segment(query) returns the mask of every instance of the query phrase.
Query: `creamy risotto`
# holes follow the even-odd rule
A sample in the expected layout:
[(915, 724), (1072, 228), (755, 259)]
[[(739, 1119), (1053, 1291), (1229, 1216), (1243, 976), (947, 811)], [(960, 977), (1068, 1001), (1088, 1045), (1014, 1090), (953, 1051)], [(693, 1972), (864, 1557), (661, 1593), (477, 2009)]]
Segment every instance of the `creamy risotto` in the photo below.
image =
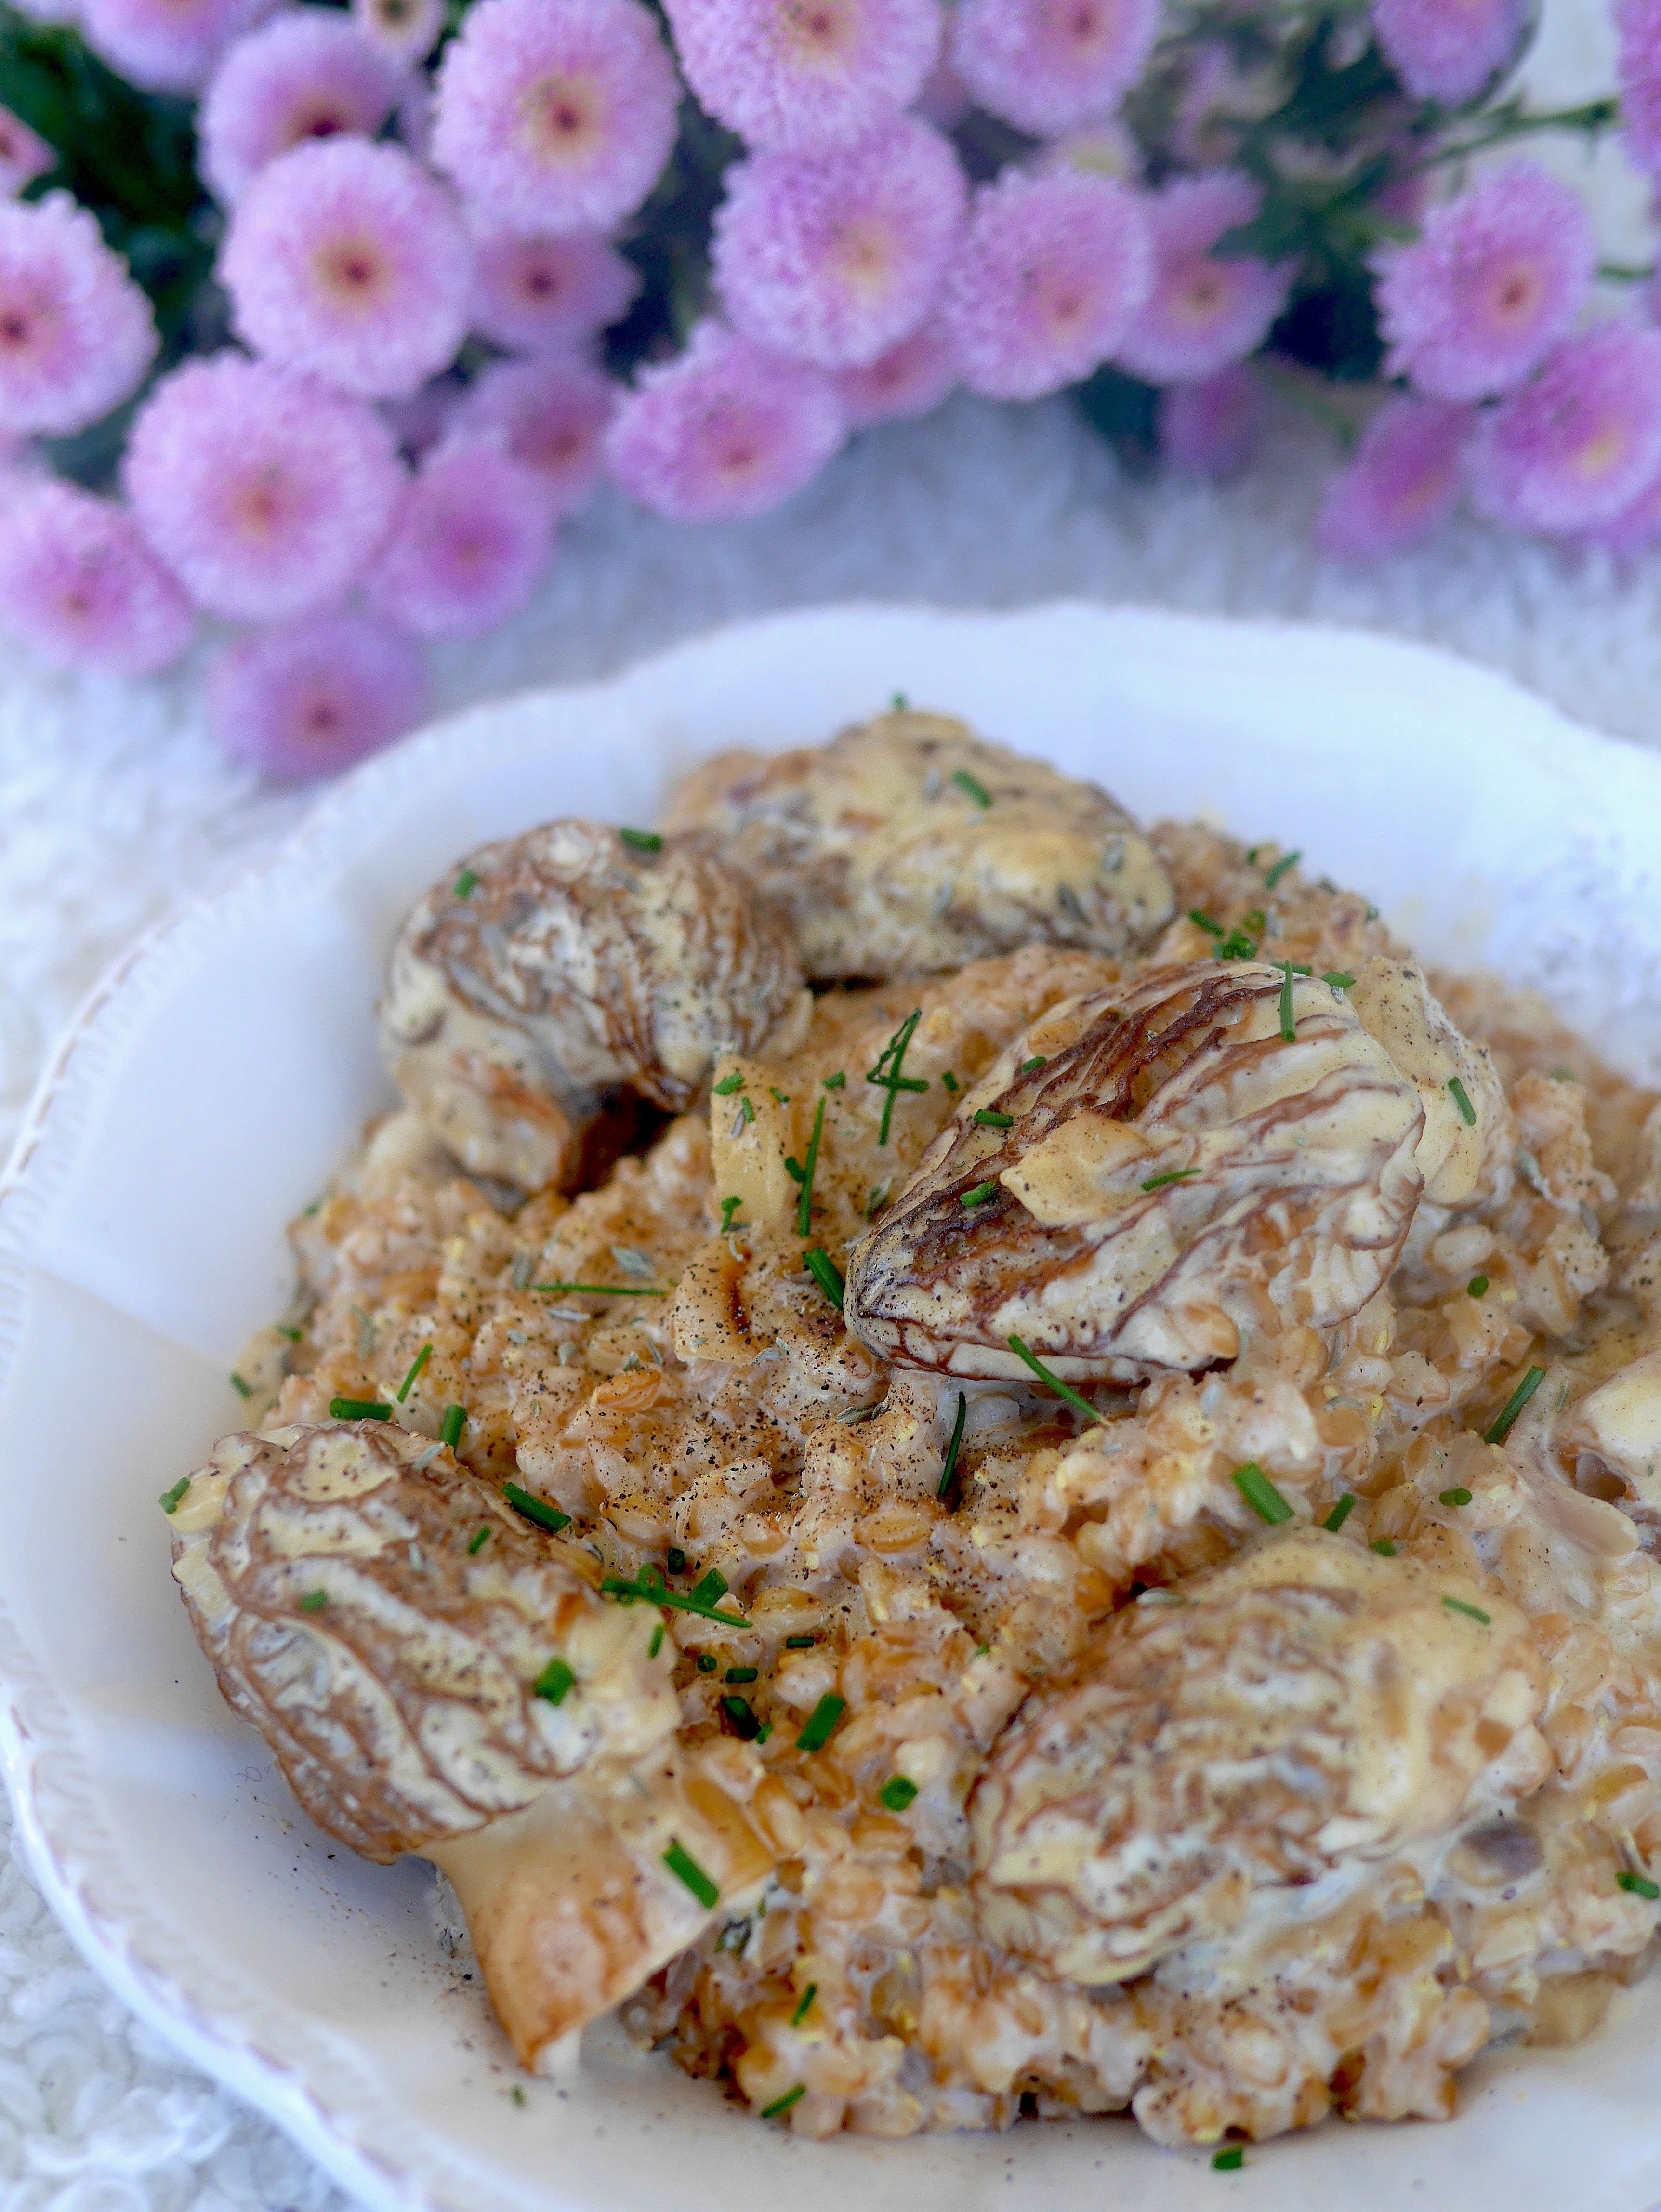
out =
[(817, 750), (706, 763), (655, 831), (563, 821), (460, 860), (405, 924), (379, 1018), (401, 1101), (295, 1227), (296, 1301), (242, 1361), (249, 1424), (167, 1494), (178, 1583), (228, 1699), (265, 1735), (307, 1812), (371, 1858), (423, 1853), (453, 1882), (506, 2033), (533, 2069), (601, 2012), (798, 2134), (895, 2135), (1125, 2109), (1164, 2143), (1260, 2138), (1323, 2118), (1445, 2116), (1459, 2069), (1493, 2040), (1576, 2041), (1650, 1961), (1661, 1905), (1661, 1113), (1529, 999), (1425, 969), (1366, 903), (1296, 854), (1173, 823), (1142, 830), (1107, 796), (930, 715), (897, 712)]

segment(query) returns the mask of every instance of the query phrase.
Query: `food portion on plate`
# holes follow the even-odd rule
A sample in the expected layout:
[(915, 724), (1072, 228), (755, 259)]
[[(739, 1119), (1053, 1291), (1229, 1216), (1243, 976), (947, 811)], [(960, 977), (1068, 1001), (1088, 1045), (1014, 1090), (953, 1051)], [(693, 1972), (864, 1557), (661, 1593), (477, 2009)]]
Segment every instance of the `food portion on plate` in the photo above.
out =
[(422, 1853), (451, 1880), (514, 2050), (538, 2069), (600, 2013), (798, 2133), (896, 2135), (1126, 2110), (1165, 2143), (1263, 2137), (1323, 2118), (1445, 2116), (1459, 2069), (1494, 2040), (1577, 2041), (1652, 1960), (1661, 1904), (1661, 1106), (1502, 982), (1430, 976), (1370, 906), (1281, 849), (1175, 823), (1142, 830), (1106, 795), (935, 716), (897, 710), (818, 749), (709, 761), (672, 799), (661, 830), (561, 821), (468, 854), (415, 906), (393, 951), (380, 1037), (401, 1099), (292, 1230), (300, 1287), (240, 1365), (249, 1424), (167, 1492), (176, 1578), (227, 1698), (263, 1733), (312, 1819), (372, 1859)]

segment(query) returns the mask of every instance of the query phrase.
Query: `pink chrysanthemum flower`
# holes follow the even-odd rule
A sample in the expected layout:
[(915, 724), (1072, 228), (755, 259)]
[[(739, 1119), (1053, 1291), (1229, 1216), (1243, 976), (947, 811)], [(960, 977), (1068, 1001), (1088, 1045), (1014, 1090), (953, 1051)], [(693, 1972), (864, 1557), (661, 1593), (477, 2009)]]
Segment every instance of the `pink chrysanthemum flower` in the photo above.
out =
[(199, 88), (229, 43), (270, 10), (271, 0), (85, 0), (82, 21), (87, 40), (115, 70), (149, 92), (192, 92)]
[(1577, 534), (1581, 544), (1600, 547), (1622, 559), (1648, 550), (1661, 540), (1661, 471), (1655, 479), (1630, 505), (1609, 520)]
[(955, 346), (942, 318), (934, 316), (867, 367), (844, 372), (836, 380), (850, 428), (857, 429), (888, 421), (915, 419), (930, 414), (959, 383), (960, 372)]
[(1197, 380), (1256, 351), (1286, 303), (1293, 271), (1289, 266), (1274, 267), (1255, 258), (1222, 258), (1211, 251), (1226, 233), (1252, 220), (1261, 202), (1258, 186), (1236, 173), (1219, 172), (1207, 176), (1173, 179), (1146, 201), (1154, 249), (1153, 289), (1116, 353), (1118, 365), (1156, 384)]
[(427, 638), (471, 635), (490, 629), (524, 605), (546, 568), (553, 549), (553, 501), (542, 477), (505, 452), (499, 440), (454, 437), (425, 458), (406, 495), (388, 540), (365, 582), (365, 597), (377, 611), (405, 630)]
[(1625, 143), (1633, 161), (1652, 178), (1661, 177), (1661, 0), (1619, 0), (1614, 13), (1620, 36), (1618, 69), (1621, 125)]
[(459, 404), (452, 421), (453, 434), (498, 440), (513, 459), (535, 472), (548, 490), (557, 517), (572, 514), (587, 501), (602, 473), (604, 436), (619, 401), (619, 386), (581, 362), (541, 359), (500, 362), (484, 371)]
[(852, 144), (916, 98), (937, 59), (942, 27), (939, 0), (665, 0), (682, 68), (703, 106), (757, 149), (806, 155)]
[(64, 192), (53, 192), (39, 204), (0, 203), (0, 433), (62, 434), (78, 430), (102, 417), (134, 390), (155, 352), (157, 337), (149, 301), (131, 279), (125, 263), (104, 244), (95, 218)]
[(649, 14), (632, 0), (478, 0), (441, 64), (432, 159), (451, 175), (484, 222), (526, 234), (609, 229), (644, 199), (667, 160), (675, 136), (678, 96), (674, 67)]
[(218, 658), (207, 678), (207, 703), (213, 732), (226, 751), (276, 782), (296, 782), (342, 770), (406, 732), (418, 720), (425, 704), (428, 679), (420, 651), (408, 639), (357, 611), (333, 611), (254, 633), (234, 642)]
[(445, 0), (351, 0), (352, 20), (364, 37), (375, 47), (395, 60), (410, 64), (421, 64), (431, 52), (443, 27), (446, 13)]
[(1370, 12), (1378, 44), (1406, 89), (1416, 98), (1457, 106), (1472, 99), (1516, 57), (1526, 34), (1530, 19), (1529, 0), (1371, 0)]
[(1661, 333), (1613, 319), (1558, 345), (1533, 381), (1506, 396), (1482, 421), (1473, 451), (1473, 482), (1479, 505), (1491, 517), (1507, 525), (1555, 533), (1581, 532), (1612, 519), (1633, 503), (1661, 472)]
[(831, 368), (867, 366), (918, 325), (934, 302), (946, 262), (962, 227), (966, 187), (949, 142), (927, 125), (903, 117), (852, 149), (816, 156), (761, 153), (727, 172), (727, 196), (715, 217), (712, 265), (720, 295), (734, 328), (778, 352)]
[(976, 196), (965, 240), (946, 279), (943, 309), (970, 388), (993, 399), (1032, 399), (1086, 375), (1116, 351), (1152, 288), (1153, 252), (1147, 213), (1136, 196), (1110, 179), (1068, 171), (1036, 176), (1012, 168)]
[(198, 113), (199, 166), (206, 182), (222, 202), (234, 203), (257, 173), (277, 155), (308, 140), (353, 134), (373, 137), (391, 113), (402, 89), (402, 70), (335, 9), (307, 6), (276, 18), (230, 46), (210, 82)]
[(344, 139), (298, 146), (271, 163), (252, 180), (232, 216), (217, 271), (232, 298), (236, 330), (253, 349), (291, 368), (314, 374), (359, 397), (405, 397), (453, 360), (465, 333), (474, 277), (472, 244), (446, 191), (399, 147)]
[(1597, 254), (1592, 228), (1579, 192), (1520, 160), (1487, 177), (1457, 199), (1428, 212), (1418, 242), (1379, 251), (1378, 297), (1390, 374), (1409, 378), (1425, 394), (1467, 402), (1499, 394), (1522, 380), (1573, 327), (1590, 293)]
[(0, 106), (0, 197), (13, 197), (37, 178), (46, 173), (56, 165), (57, 156), (50, 145), (9, 110)]
[(952, 64), (983, 107), (1034, 135), (1050, 136), (1072, 129), (1111, 110), (1141, 74), (1159, 33), (1159, 0), (959, 0), (950, 45)]
[(1317, 526), (1317, 540), (1325, 550), (1350, 558), (1369, 557), (1400, 550), (1424, 537), (1448, 515), (1462, 484), (1463, 465), (1475, 418), (1469, 409), (1407, 395), (1388, 399), (1364, 432), (1354, 460), (1329, 481)]
[(618, 482), (642, 506), (676, 520), (751, 517), (769, 510), (807, 483), (842, 444), (847, 423), (833, 380), (811, 366), (783, 361), (712, 321), (696, 329), (684, 354), (663, 366), (643, 370), (612, 425), (605, 449)]
[(522, 238), (494, 231), (476, 240), (476, 270), (472, 321), (478, 333), (507, 349), (535, 352), (570, 349), (623, 318), (640, 289), (640, 272), (600, 235), (578, 234)]
[(135, 421), (124, 463), (126, 488), (143, 535), (203, 606), (234, 619), (280, 620), (331, 605), (355, 584), (387, 530), (404, 485), (392, 434), (370, 408), (273, 365), (229, 352), (186, 364), (160, 384)]
[(62, 666), (89, 666), (130, 677), (149, 676), (176, 659), (191, 639), (195, 618), (188, 599), (143, 540), (131, 515), (121, 507), (56, 479), (8, 484), (0, 501), (0, 622), (49, 661)]
[(1248, 465), (1262, 426), (1265, 405), (1261, 383), (1245, 366), (1233, 364), (1202, 380), (1173, 386), (1160, 395), (1158, 420), (1160, 450), (1165, 459), (1178, 470), (1224, 482), (1240, 474)]

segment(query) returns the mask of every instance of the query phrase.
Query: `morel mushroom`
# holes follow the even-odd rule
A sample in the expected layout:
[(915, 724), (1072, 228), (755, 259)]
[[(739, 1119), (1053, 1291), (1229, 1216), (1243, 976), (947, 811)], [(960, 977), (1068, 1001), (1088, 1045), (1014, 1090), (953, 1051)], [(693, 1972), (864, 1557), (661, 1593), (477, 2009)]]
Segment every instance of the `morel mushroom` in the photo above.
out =
[(782, 919), (751, 896), (742, 878), (696, 838), (666, 838), (654, 848), (629, 844), (611, 827), (563, 820), (478, 850), (425, 896), (406, 921), (394, 951), (380, 1025), (382, 1054), (399, 1092), (468, 1170), (531, 1188), (569, 1177), (584, 1131), (610, 1092), (629, 1089), (670, 1111), (683, 1111), (699, 1097), (720, 1051), (757, 1048), (800, 1003), (803, 976)]
[(1380, 956), (1362, 964), (1345, 995), (1362, 1024), (1418, 1091), (1426, 1118), (1415, 1155), (1427, 1202), (1445, 1208), (1491, 1197), (1510, 1176), (1516, 1128), (1497, 1072), (1487, 1050), (1463, 1035), (1430, 991), (1421, 967)]
[(873, 979), (945, 969), (1032, 943), (1062, 944), (1115, 956), (1150, 940), (1173, 913), (1173, 894), (1162, 863), (1129, 815), (1099, 788), (976, 738), (963, 724), (943, 716), (904, 711), (844, 732), (828, 744), (765, 757), (741, 751), (719, 755), (693, 774), (671, 805), (672, 824), (712, 833), (738, 873), (788, 914), (803, 964), (812, 980)]
[(1061, 1978), (1100, 1985), (1135, 1977), (1171, 1951), (1236, 1927), (1255, 1889), (1313, 1880), (1344, 1859), (1379, 1859), (1541, 1783), (1553, 1760), (1533, 1723), (1544, 1705), (1545, 1668), (1522, 1613), (1466, 1578), (1307, 1528), (1275, 1536), (1174, 1593), (1154, 1591), (1113, 1617), (1069, 1686), (1034, 1694), (1003, 1738), (970, 1802), (977, 1905), (988, 1934)]
[(377, 1861), (418, 1852), (441, 1865), (456, 1884), (491, 1996), (522, 2061), (529, 2066), (574, 2027), (618, 2002), (703, 1930), (718, 1899), (753, 1885), (771, 1863), (723, 1773), (708, 1773), (674, 1743), (679, 1713), (655, 1608), (611, 1603), (593, 1589), (588, 1554), (535, 1528), (423, 1435), (367, 1420), (230, 1436), (191, 1478), (174, 1515), (174, 1570), (193, 1624), (229, 1704), (263, 1734), (305, 1811), (330, 1834)]
[(1424, 1122), (1419, 1097), (1338, 993), (1323, 981), (1255, 963), (1204, 962), (1152, 970), (1130, 986), (1112, 986), (1048, 1012), (1001, 1055), (935, 1139), (896, 1202), (852, 1252), (843, 1309), (851, 1328), (884, 1357), (975, 1377), (1023, 1375), (1011, 1337), (1072, 1378), (1199, 1367), (1237, 1356), (1243, 1327), (1329, 1326), (1358, 1310), (1386, 1279), (1402, 1249), (1421, 1188), (1414, 1154)]

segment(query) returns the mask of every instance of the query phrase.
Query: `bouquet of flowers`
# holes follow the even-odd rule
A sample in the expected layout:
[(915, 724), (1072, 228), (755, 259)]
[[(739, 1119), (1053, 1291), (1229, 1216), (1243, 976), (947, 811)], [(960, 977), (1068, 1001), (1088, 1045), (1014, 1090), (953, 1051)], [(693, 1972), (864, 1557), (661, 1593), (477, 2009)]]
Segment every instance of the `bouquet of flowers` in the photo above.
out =
[(1358, 558), (1409, 544), (1464, 499), (1506, 526), (1630, 546), (1661, 534), (1661, 337), (1633, 288), (1649, 270), (1603, 269), (1579, 196), (1522, 154), (1470, 167), (1469, 156), (1534, 133), (1623, 128), (1636, 161), (1661, 177), (1661, 0), (1620, 0), (1622, 98), (1540, 114), (1506, 88), (1534, 27), (1527, 0), (33, 0), (0, 3), (0, 621), (59, 661), (144, 675), (183, 653), (205, 617), (237, 627), (208, 672), (214, 722), (230, 748), (279, 777), (338, 766), (406, 727), (423, 702), (422, 641), (481, 632), (524, 605), (553, 554), (556, 532), (608, 476), (644, 507), (684, 522), (753, 515), (790, 496), (867, 425), (929, 412), (957, 388), (1013, 404), (1066, 390), (1127, 459), (1227, 473), (1246, 465), (1269, 385), (1299, 392), (1350, 428), (1318, 525), (1329, 548)]

